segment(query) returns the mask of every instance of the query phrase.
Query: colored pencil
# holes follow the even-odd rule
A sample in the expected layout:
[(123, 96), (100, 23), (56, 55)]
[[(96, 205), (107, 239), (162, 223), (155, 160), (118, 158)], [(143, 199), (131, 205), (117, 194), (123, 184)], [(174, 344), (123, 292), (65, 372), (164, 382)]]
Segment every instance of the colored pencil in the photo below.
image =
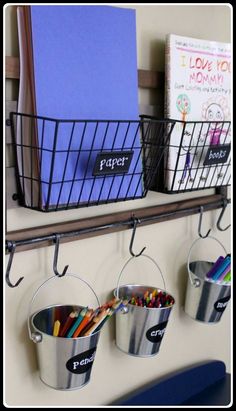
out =
[(66, 336), (67, 338), (71, 338), (76, 329), (82, 321), (85, 315), (88, 310), (88, 307), (84, 307), (80, 312), (77, 318), (74, 323), (73, 323)]
[(57, 319), (54, 323), (53, 333), (54, 334), (52, 335), (57, 337), (59, 333), (60, 325), (60, 321), (58, 320)]
[(85, 327), (91, 319), (93, 312), (94, 312), (93, 309), (89, 309), (86, 313), (82, 321), (79, 325), (75, 331), (73, 335), (73, 339), (74, 338), (78, 337), (80, 333)]
[(72, 324), (77, 316), (78, 316), (78, 312), (74, 311), (72, 312), (71, 312), (67, 318), (65, 323), (64, 324), (61, 328), (59, 332), (59, 337), (64, 337), (69, 329), (72, 325)]
[(108, 313), (110, 309), (111, 308), (106, 308), (108, 309), (102, 309), (102, 311), (95, 317), (93, 319), (89, 328), (83, 333), (81, 334), (84, 336), (88, 336), (92, 334), (103, 320)]

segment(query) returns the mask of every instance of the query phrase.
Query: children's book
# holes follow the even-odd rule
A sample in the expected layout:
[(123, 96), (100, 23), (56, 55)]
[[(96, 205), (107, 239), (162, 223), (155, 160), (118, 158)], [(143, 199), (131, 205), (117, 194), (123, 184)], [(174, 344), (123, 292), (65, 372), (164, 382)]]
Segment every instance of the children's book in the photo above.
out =
[(165, 118), (177, 120), (171, 135), (169, 149), (165, 159), (165, 188), (169, 191), (177, 191), (226, 185), (230, 184), (231, 175), (230, 164), (230, 153), (231, 131), (230, 121), (231, 117), (231, 44), (223, 43), (169, 34), (166, 41), (165, 94)]
[[(18, 27), (20, 55), (20, 87), (18, 112), (38, 116), (36, 121), (23, 118), (17, 120), (18, 152), (18, 167), (21, 175), (27, 176), (20, 180), (26, 196), (26, 203), (54, 206), (68, 204), (80, 204), (141, 197), (143, 190), (141, 148), (139, 122), (137, 63), (135, 10), (111, 6), (63, 5), (33, 5), (18, 7)], [(99, 163), (101, 168), (106, 169), (103, 175), (94, 164)], [(34, 146), (33, 161), (30, 157), (32, 151), (28, 146)], [(114, 163), (118, 174), (113, 174)], [(128, 163), (125, 174), (122, 167)], [(112, 152), (117, 154), (108, 156)]]

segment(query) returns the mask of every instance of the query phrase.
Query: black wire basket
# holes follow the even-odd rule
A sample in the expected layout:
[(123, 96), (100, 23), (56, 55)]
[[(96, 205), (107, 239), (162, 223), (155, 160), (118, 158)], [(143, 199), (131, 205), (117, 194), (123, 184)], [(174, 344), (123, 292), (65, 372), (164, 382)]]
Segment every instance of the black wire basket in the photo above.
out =
[[(164, 144), (166, 148), (160, 164), (157, 170), (157, 175), (149, 189), (170, 194), (199, 190), (216, 187), (229, 186), (231, 183), (231, 121), (218, 122), (202, 121), (182, 121), (174, 120), (174, 125), (171, 134)], [(154, 118), (150, 116), (142, 116), (143, 119)]]
[(11, 127), (16, 159), (16, 170), (19, 204), (31, 209), (48, 212), (143, 198), (147, 193), (156, 178), (161, 161), (175, 123), (171, 120), (146, 119), (142, 118), (136, 121), (122, 120), (61, 120), (44, 117), (12, 112), (10, 116), (11, 120)]

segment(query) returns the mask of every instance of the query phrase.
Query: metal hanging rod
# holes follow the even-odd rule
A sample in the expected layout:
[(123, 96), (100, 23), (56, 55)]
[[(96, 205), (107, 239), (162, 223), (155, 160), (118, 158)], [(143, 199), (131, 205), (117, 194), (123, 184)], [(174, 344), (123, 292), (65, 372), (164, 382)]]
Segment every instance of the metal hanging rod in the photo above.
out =
[[(186, 208), (181, 207), (181, 203), (191, 203), (191, 199), (186, 201), (172, 204), (174, 209), (170, 211), (157, 213), (149, 216), (139, 216), (139, 210), (130, 211), (131, 218), (106, 224), (104, 224), (82, 228), (75, 230), (57, 232), (56, 230), (52, 233), (44, 235), (39, 235), (34, 237), (18, 239), (6, 239), (6, 251), (11, 251), (13, 244), (17, 247), (22, 246), (29, 246), (27, 249), (35, 248), (35, 245), (45, 242), (51, 242), (55, 244), (56, 236), (59, 236), (60, 240), (78, 237), (78, 239), (82, 236), (88, 234), (96, 235), (109, 233), (109, 230), (116, 231), (132, 228), (134, 225), (134, 218), (137, 218), (138, 226), (147, 224), (156, 223), (193, 214), (218, 208), (225, 207), (226, 202), (230, 203), (231, 199), (226, 199), (219, 195), (214, 196), (215, 201), (206, 202), (203, 206), (201, 199), (203, 198), (195, 198), (196, 205), (186, 207)], [(155, 207), (149, 207), (158, 210), (158, 207), (162, 210), (162, 206)], [(176, 204), (180, 204), (179, 208), (174, 207)], [(200, 200), (198, 204), (197, 200)], [(171, 207), (171, 202), (169, 206)]]

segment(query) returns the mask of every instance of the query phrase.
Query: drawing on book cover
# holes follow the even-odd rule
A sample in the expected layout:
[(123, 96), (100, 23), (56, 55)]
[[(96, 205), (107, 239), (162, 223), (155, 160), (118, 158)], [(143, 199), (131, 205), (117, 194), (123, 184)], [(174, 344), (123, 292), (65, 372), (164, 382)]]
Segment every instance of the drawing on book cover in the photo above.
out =
[[(172, 132), (169, 147), (166, 153), (164, 165), (164, 188), (168, 191), (175, 191), (204, 188), (225, 185), (229, 185), (231, 181), (230, 157), (231, 129), (231, 47), (230, 43), (223, 43), (168, 34), (166, 44), (165, 77), (165, 117), (177, 121)], [(206, 160), (211, 154), (211, 161)]]
[(186, 115), (190, 113), (191, 107), (191, 105), (189, 97), (185, 94), (181, 94), (177, 97), (176, 106), (177, 108), (180, 113), (181, 113), (182, 117), (182, 121), (186, 121), (187, 120)]
[[(216, 96), (208, 99), (202, 106), (202, 119), (209, 122), (207, 131), (201, 134), (199, 138), (201, 143), (206, 147), (205, 152), (210, 148), (215, 146), (219, 146), (223, 144), (229, 144), (231, 139), (231, 131), (228, 126), (223, 122), (230, 120), (230, 109), (228, 104), (228, 100), (223, 96)], [(222, 179), (224, 176), (221, 163), (215, 165), (216, 170), (217, 178)], [(209, 167), (206, 171), (205, 175), (202, 175), (201, 179), (207, 179), (210, 170)], [(205, 154), (203, 157), (205, 158)]]
[[(180, 181), (178, 181), (182, 184), (184, 182), (188, 172), (189, 177), (189, 181), (193, 181), (192, 177), (191, 176), (191, 153), (194, 147), (189, 144), (189, 137), (191, 137), (191, 133), (190, 133), (186, 130), (184, 130), (183, 134), (183, 138), (181, 146), (181, 150), (179, 156), (184, 156), (185, 161), (184, 166), (183, 173)], [(187, 114), (189, 114), (191, 109), (191, 105), (189, 97), (185, 94), (181, 94), (177, 97), (176, 106), (182, 117), (182, 121), (187, 121)]]

